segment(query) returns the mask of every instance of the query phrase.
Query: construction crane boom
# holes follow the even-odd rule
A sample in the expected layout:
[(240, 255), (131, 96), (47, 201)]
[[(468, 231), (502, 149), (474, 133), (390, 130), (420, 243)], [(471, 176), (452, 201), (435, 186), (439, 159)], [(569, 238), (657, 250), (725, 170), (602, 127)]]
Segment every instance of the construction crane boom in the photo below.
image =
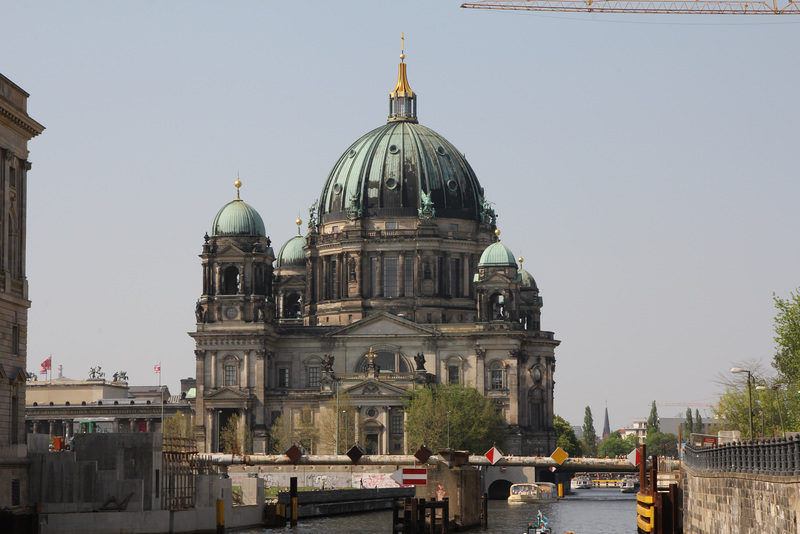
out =
[(800, 15), (800, 4), (790, 0), (786, 6), (779, 8), (775, 2), (755, 1), (671, 0), (507, 0), (480, 0), (461, 4), (462, 8), (524, 11), (546, 11), (592, 13), (634, 13), (657, 14), (728, 14), (751, 15)]

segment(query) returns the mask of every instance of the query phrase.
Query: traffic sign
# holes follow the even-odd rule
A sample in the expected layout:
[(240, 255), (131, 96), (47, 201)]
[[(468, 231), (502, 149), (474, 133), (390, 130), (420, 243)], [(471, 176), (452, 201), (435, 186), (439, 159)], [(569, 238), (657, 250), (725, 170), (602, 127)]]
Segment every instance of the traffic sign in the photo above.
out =
[(558, 464), (560, 465), (568, 458), (569, 454), (560, 447), (557, 447), (555, 451), (551, 454), (551, 458)]
[(492, 465), (495, 465), (499, 460), (503, 458), (502, 454), (494, 445), (489, 451), (485, 453), (485, 457), (489, 460)]
[(634, 466), (638, 466), (640, 462), (640, 450), (636, 447), (627, 457), (627, 458)]
[(411, 485), (427, 485), (427, 468), (402, 468), (389, 476), (399, 484), (404, 486)]

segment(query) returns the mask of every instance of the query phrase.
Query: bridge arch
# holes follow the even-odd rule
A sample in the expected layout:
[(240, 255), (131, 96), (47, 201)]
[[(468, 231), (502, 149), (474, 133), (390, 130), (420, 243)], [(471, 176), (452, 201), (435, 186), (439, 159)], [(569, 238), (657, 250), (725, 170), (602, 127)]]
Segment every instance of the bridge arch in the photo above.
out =
[(506, 500), (510, 494), (511, 481), (504, 479), (498, 479), (491, 483), (487, 489), (488, 499), (495, 500)]

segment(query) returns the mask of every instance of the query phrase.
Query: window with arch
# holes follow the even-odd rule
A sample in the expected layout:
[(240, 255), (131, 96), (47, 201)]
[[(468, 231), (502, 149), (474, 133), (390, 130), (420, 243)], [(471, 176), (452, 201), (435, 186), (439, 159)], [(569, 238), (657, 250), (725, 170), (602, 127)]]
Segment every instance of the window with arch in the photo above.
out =
[(502, 320), (505, 315), (505, 301), (504, 296), (500, 293), (494, 293), (490, 298), (490, 306), (491, 320)]
[[(377, 349), (373, 349), (373, 353), (377, 355), (374, 360), (375, 365), (379, 367), (381, 372), (398, 372), (405, 373), (412, 371), (405, 357), (398, 351), (389, 348)], [(369, 360), (366, 355), (362, 357), (357, 366), (357, 372), (365, 372), (369, 364)]]
[(239, 272), (237, 267), (233, 266), (228, 266), (223, 273), (223, 294), (230, 295), (238, 294), (239, 282)]
[(313, 356), (306, 361), (306, 383), (308, 388), (315, 388), (319, 387), (319, 383), (322, 375), (322, 362), (320, 358)]
[(302, 295), (298, 292), (294, 292), (284, 296), (282, 307), (282, 314), (283, 318), (291, 319), (302, 318)]
[(223, 364), (224, 386), (238, 386), (238, 361), (234, 356), (230, 356), (225, 359)]
[(446, 363), (446, 380), (448, 384), (463, 384), (463, 372), (464, 360), (458, 356), (451, 356)]
[(489, 365), (489, 386), (490, 390), (501, 390), (505, 389), (505, 367), (503, 363), (504, 362), (496, 361)]

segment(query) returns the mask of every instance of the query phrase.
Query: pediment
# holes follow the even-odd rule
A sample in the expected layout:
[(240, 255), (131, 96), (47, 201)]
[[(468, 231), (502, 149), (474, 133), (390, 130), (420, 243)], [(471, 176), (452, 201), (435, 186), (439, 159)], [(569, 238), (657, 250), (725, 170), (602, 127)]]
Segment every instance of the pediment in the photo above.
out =
[(288, 275), (290, 276), (285, 276), (279, 285), (281, 288), (292, 287), (305, 287), (305, 281), (297, 275)]
[(410, 395), (406, 390), (382, 381), (372, 379), (368, 379), (364, 381), (342, 390), (343, 393), (346, 393), (354, 397), (370, 396), (409, 397)]
[(329, 333), (325, 335), (328, 337), (351, 336), (383, 336), (387, 335), (402, 336), (424, 336), (439, 335), (439, 332), (432, 328), (415, 323), (386, 312), (381, 313), (367, 317)]
[(224, 387), (217, 390), (204, 394), (205, 399), (222, 400), (240, 400), (249, 398), (249, 394), (240, 390), (235, 389), (228, 387)]
[(493, 273), (479, 282), (480, 285), (484, 285), (495, 286), (500, 285), (508, 287), (515, 281), (501, 273)]
[(232, 244), (226, 244), (218, 249), (216, 253), (216, 257), (236, 256), (240, 256), (246, 253), (238, 247)]

